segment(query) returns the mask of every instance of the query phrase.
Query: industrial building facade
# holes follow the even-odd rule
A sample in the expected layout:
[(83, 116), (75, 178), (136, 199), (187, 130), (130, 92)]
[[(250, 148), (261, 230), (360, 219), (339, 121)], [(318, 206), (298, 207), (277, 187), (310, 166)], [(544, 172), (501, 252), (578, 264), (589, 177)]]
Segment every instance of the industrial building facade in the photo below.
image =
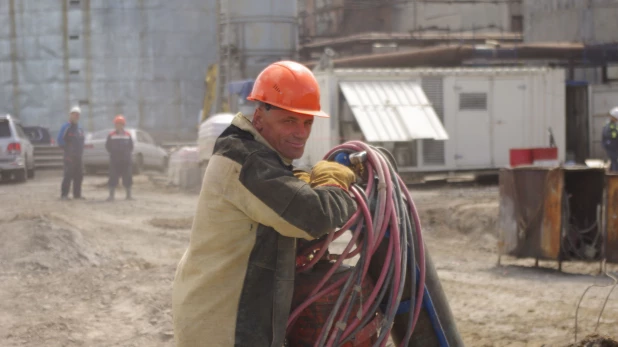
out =
[(80, 105), (82, 109), (82, 124), (87, 132), (109, 128), (113, 117), (119, 113), (125, 114), (129, 126), (136, 126), (152, 133), (154, 137), (162, 141), (195, 138), (197, 117), (204, 97), (204, 78), (208, 65), (217, 62), (215, 0), (124, 0), (120, 1), (98, 0), (0, 0), (0, 88), (0, 112), (8, 113), (20, 118), (23, 124), (49, 127), (54, 134), (66, 119), (71, 105)]

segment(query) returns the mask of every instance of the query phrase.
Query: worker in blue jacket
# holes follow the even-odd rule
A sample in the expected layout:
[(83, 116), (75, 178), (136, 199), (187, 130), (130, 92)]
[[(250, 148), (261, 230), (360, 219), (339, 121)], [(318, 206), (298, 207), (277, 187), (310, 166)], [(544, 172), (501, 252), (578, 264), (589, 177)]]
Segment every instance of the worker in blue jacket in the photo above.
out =
[(602, 133), (602, 144), (611, 162), (610, 169), (611, 172), (618, 172), (618, 107), (614, 107), (609, 113), (609, 121), (604, 127)]
[(68, 194), (72, 182), (73, 184), (73, 199), (83, 199), (81, 192), (83, 176), (82, 160), (84, 145), (84, 134), (83, 129), (78, 125), (81, 113), (81, 110), (77, 105), (70, 110), (69, 121), (62, 126), (57, 138), (57, 143), (64, 151), (63, 159), (64, 173), (61, 188), (61, 200), (68, 200)]
[(126, 191), (126, 199), (131, 201), (132, 173), (132, 163), (133, 141), (129, 132), (125, 131), (126, 119), (121, 115), (117, 115), (114, 120), (115, 130), (108, 135), (106, 142), (106, 149), (110, 155), (109, 178), (109, 194), (108, 201), (114, 201), (115, 189), (118, 184), (120, 176)]

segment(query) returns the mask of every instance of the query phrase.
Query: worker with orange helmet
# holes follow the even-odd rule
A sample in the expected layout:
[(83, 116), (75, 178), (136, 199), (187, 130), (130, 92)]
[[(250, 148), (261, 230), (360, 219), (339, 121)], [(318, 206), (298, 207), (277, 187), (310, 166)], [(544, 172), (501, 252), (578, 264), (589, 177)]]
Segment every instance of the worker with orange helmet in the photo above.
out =
[(173, 320), (177, 347), (216, 346), (283, 346), (294, 286), (297, 238), (311, 240), (322, 236), (343, 225), (356, 212), (356, 205), (347, 190), (356, 177), (347, 167), (331, 162), (319, 162), (310, 173), (294, 172), (291, 161), (301, 157), (315, 118), (328, 118), (320, 107), (320, 91), (314, 75), (303, 65), (290, 61), (280, 61), (267, 66), (258, 76), (248, 99), (257, 103), (252, 122), (240, 113), (218, 139), (204, 177), (188, 248), (179, 263), (173, 286)]
[(132, 183), (132, 163), (133, 141), (130, 133), (124, 129), (126, 121), (123, 115), (117, 115), (114, 120), (115, 130), (108, 135), (106, 142), (106, 148), (110, 156), (109, 164), (109, 179), (108, 183), (109, 189), (109, 194), (108, 201), (113, 201), (115, 197), (115, 189), (118, 184), (120, 176), (126, 191), (126, 200), (132, 199), (131, 191)]

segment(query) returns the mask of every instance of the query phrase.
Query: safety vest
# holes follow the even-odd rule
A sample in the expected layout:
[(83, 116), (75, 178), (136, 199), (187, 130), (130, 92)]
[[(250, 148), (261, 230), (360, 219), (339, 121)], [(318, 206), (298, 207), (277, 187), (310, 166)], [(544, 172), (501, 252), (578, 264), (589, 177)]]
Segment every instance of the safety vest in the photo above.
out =
[(612, 123), (611, 123), (609, 127), (610, 129), (611, 138), (614, 139), (618, 138), (618, 131), (616, 127), (616, 124)]

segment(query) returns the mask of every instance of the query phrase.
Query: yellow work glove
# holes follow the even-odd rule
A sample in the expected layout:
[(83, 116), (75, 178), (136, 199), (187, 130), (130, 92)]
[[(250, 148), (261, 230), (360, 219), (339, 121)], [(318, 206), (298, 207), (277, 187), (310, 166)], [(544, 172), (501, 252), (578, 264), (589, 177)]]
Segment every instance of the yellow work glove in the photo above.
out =
[(305, 182), (305, 183), (309, 183), (310, 181), (310, 173), (300, 170), (293, 170), (293, 173), (295, 177)]
[(320, 186), (337, 186), (346, 190), (348, 190), (349, 186), (354, 183), (356, 178), (354, 172), (347, 167), (332, 161), (319, 161), (313, 168), (311, 174), (310, 183), (312, 188)]

